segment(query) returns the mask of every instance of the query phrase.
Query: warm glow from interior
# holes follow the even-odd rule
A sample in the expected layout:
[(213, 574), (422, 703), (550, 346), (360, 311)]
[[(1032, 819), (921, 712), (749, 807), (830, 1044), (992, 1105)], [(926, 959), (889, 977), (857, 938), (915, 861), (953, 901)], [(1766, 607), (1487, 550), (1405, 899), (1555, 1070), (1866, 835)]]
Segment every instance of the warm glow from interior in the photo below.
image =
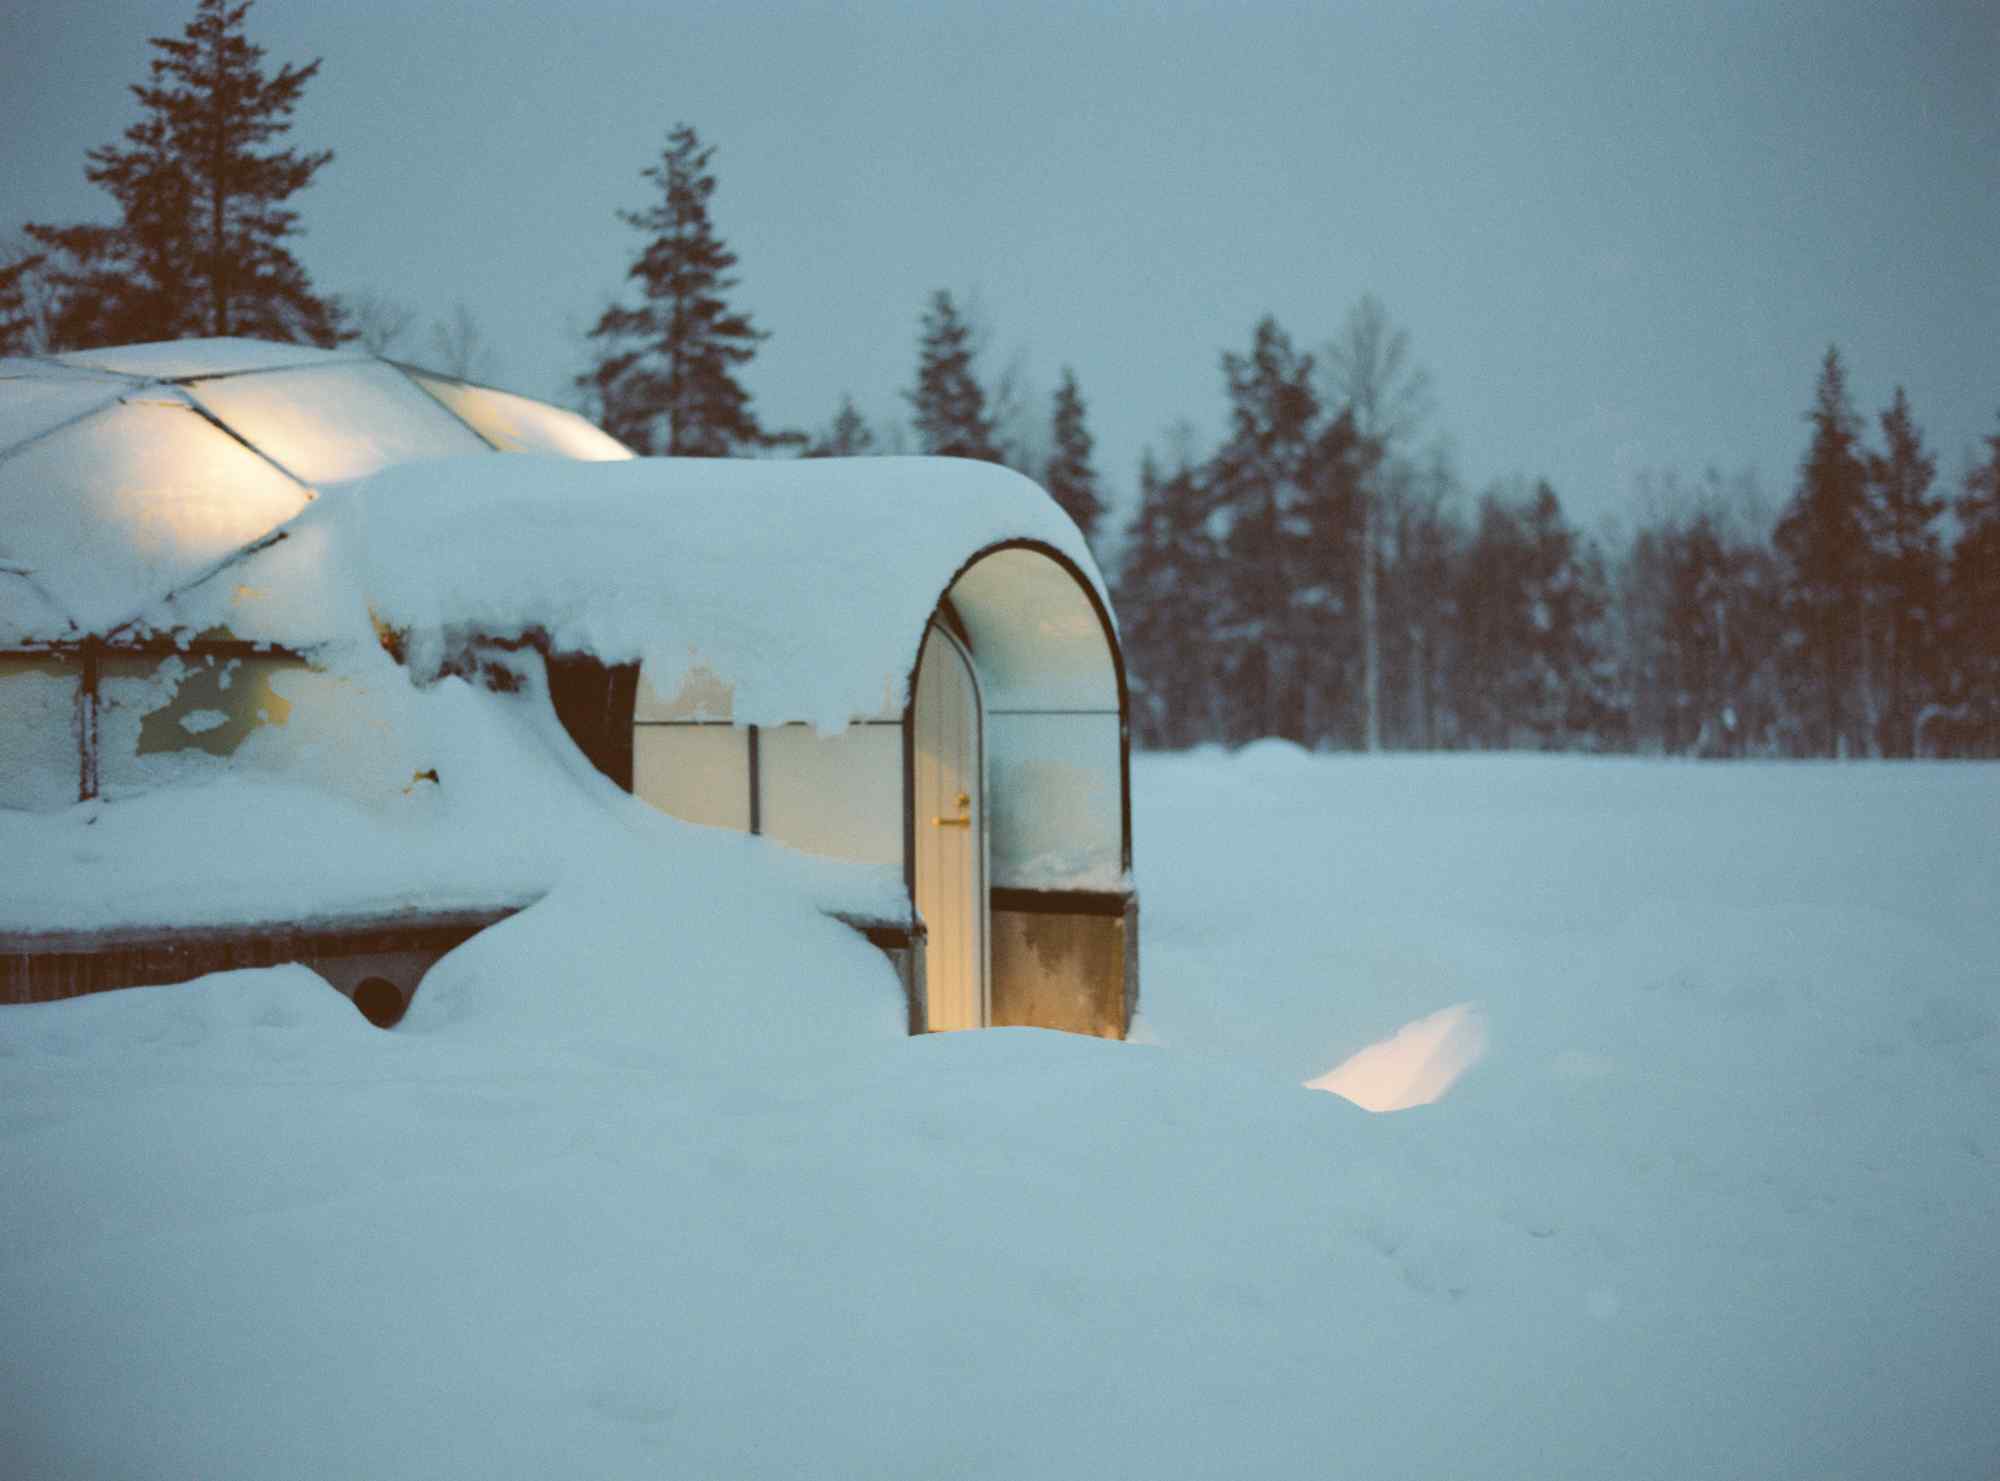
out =
[(1474, 1003), (1459, 1003), (1408, 1023), (1390, 1037), (1362, 1049), (1336, 1067), (1307, 1083), (1307, 1087), (1335, 1093), (1372, 1112), (1387, 1112), (1438, 1101), (1464, 1073), (1482, 1058), (1488, 1043), (1484, 1018)]

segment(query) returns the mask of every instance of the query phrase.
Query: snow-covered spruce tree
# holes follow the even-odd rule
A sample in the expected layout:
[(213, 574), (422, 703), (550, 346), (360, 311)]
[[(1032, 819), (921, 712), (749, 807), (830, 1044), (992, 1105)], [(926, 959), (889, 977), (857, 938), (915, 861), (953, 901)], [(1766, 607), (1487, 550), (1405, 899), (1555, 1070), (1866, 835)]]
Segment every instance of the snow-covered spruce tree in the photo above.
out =
[(1775, 531), (1775, 545), (1785, 563), (1788, 582), (1786, 607), (1797, 710), (1805, 728), (1805, 750), (1822, 755), (1866, 754), (1873, 739), (1867, 717), (1869, 680), (1867, 645), (1868, 606), (1875, 574), (1875, 526), (1867, 474), (1838, 348), (1828, 347), (1809, 413), (1813, 438), (1800, 467), (1797, 489)]
[(728, 274), (737, 259), (715, 232), (708, 209), (717, 182), (709, 167), (712, 152), (689, 124), (675, 126), (660, 160), (640, 173), (658, 188), (660, 199), (643, 210), (618, 212), (620, 221), (646, 235), (645, 244), (626, 275), (639, 289), (637, 304), (616, 303), (606, 309), (588, 335), (600, 345), (595, 363), (575, 381), (607, 430), (642, 453), (690, 456), (730, 456), (768, 444), (734, 369), (748, 362), (767, 335), (725, 300), (737, 281)]
[(116, 224), (27, 225), (26, 232), (53, 253), (46, 273), (57, 300), (52, 337), (59, 348), (216, 335), (245, 335), (329, 345), (345, 337), (336, 305), (316, 294), (284, 241), (297, 232), (297, 213), (284, 205), (330, 161), (333, 153), (266, 148), (290, 129), (293, 110), (320, 61), (265, 74), (262, 51), (241, 34), (249, 3), (202, 0), (181, 38), (154, 37), (149, 82), (132, 87), (144, 113), (124, 134), (124, 144), (89, 151), (86, 178), (111, 193), (121, 210)]
[(1902, 386), (1896, 387), (1890, 407), (1880, 417), (1885, 450), (1867, 457), (1867, 467), (1878, 524), (1876, 587), (1880, 613), (1880, 657), (1884, 698), (1878, 741), (1883, 755), (1902, 757), (1914, 755), (1916, 718), (1939, 687), (1938, 638), (1943, 580), (1943, 557), (1936, 524), (1945, 502), (1929, 493), (1936, 471), (1936, 460), (1925, 450)]
[(974, 349), (971, 330), (958, 311), (948, 290), (936, 290), (922, 318), (916, 386), (905, 394), (913, 409), (913, 423), (923, 453), (1002, 462), (1004, 457), (996, 443), (984, 393), (974, 373)]
[(1050, 428), (1050, 453), (1044, 471), (1044, 483), (1048, 492), (1076, 523), (1087, 541), (1094, 544), (1095, 528), (1105, 509), (1098, 492), (1098, 478), (1092, 463), (1093, 441), (1085, 420), (1085, 407), (1073, 370), (1065, 366), (1060, 384), (1054, 396)]

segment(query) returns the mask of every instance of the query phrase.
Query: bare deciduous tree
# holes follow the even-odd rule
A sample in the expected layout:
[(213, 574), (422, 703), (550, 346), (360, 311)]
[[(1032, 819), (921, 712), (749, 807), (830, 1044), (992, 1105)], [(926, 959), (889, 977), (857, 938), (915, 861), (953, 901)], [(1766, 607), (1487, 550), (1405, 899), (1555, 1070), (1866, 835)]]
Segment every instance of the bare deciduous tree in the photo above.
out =
[(1335, 399), (1351, 407), (1357, 430), (1375, 453), (1361, 487), (1364, 516), (1358, 587), (1363, 646), (1363, 724), (1365, 749), (1380, 750), (1380, 646), (1377, 581), (1384, 521), (1382, 506), (1407, 479), (1401, 452), (1432, 408), (1428, 373), (1411, 362), (1408, 333), (1393, 326), (1379, 298), (1366, 294), (1350, 311), (1340, 335), (1326, 347), (1326, 365)]
[(372, 354), (387, 356), (397, 349), (415, 322), (415, 312), (410, 306), (372, 288), (341, 298), (340, 305), (360, 347)]
[(434, 320), (430, 328), (430, 338), (433, 367), (459, 379), (475, 381), (491, 379), (493, 355), (490, 344), (468, 306), (461, 300), (455, 303), (448, 317)]

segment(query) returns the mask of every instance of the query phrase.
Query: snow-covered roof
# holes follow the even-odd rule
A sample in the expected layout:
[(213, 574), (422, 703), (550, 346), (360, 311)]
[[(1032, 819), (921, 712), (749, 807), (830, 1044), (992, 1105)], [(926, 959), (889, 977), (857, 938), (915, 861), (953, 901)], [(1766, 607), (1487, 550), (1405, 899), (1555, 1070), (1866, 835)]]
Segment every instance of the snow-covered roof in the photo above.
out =
[(629, 451), (573, 413), (506, 393), (400, 367), (365, 354), (240, 339), (210, 339), (0, 360), (0, 647), (108, 633), (144, 607), (201, 576), (299, 513), (319, 492), (388, 466), (503, 449), (536, 449), (584, 458), (630, 457)]
[(1034, 483), (997, 465), (936, 458), (776, 461), (648, 459), (598, 465), (529, 455), (510, 459), (464, 458), (386, 469), (313, 506), (273, 541), (143, 614), (144, 626), (185, 635), (225, 627), (239, 637), (300, 648), (343, 640), (373, 642), (381, 624), (408, 633), (415, 666), (426, 666), (425, 646), (453, 633), (511, 638), (539, 632), (556, 649), (591, 652), (608, 662), (642, 661), (654, 691), (671, 696), (690, 675), (718, 677), (732, 694), (727, 719), (756, 725), (805, 720), (832, 731), (857, 716), (900, 711), (927, 620), (958, 575), (982, 556), (1011, 543), (1054, 554), (1022, 562), (1071, 596), (1061, 603), (1022, 572), (1012, 584), (1022, 603), (1009, 618), (1090, 655), (1070, 681), (1115, 713), (1119, 701), (1105, 632), (1078, 579), (1109, 609), (1102, 579), (1076, 526)]
[(693, 670), (726, 685), (738, 723), (810, 721), (826, 729), (901, 706), (928, 616), (975, 559), (1011, 542), (1033, 547), (966, 580), (958, 594), (968, 622), (995, 613), (991, 676), (1006, 681), (1010, 643), (1030, 655), (1042, 681), (1054, 654), (1063, 702), (1116, 711), (1118, 685), (1099, 611), (1109, 612), (1103, 582), (1075, 525), (1032, 482), (996, 465), (927, 458), (787, 461), (641, 460), (572, 412), (359, 354), (241, 340), (203, 340), (0, 362), (0, 647), (95, 635), (191, 637), (221, 628), (242, 639), (304, 649), (375, 641), (384, 625), (407, 633), (418, 668), (454, 635), (543, 636), (556, 647), (645, 665), (650, 697), (670, 699)]

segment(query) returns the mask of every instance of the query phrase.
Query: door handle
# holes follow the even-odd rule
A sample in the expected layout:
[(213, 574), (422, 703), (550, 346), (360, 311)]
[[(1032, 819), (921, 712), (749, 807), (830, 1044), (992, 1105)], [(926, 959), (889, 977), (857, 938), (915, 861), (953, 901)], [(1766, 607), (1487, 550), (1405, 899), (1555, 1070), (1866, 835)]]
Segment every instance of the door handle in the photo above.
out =
[(958, 807), (968, 810), (953, 818), (933, 817), (934, 826), (969, 828), (971, 821), (969, 813), (970, 797), (968, 793), (961, 791), (956, 798)]

